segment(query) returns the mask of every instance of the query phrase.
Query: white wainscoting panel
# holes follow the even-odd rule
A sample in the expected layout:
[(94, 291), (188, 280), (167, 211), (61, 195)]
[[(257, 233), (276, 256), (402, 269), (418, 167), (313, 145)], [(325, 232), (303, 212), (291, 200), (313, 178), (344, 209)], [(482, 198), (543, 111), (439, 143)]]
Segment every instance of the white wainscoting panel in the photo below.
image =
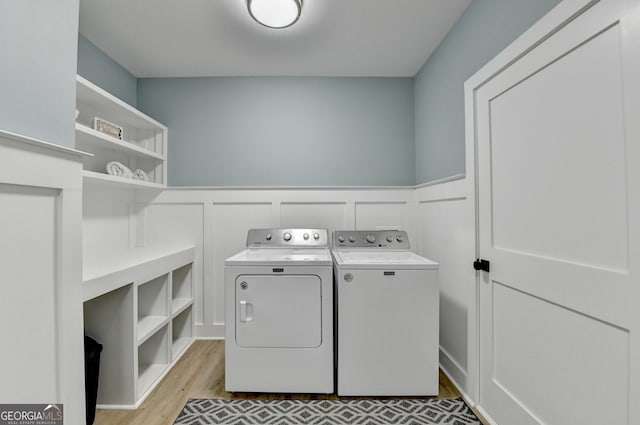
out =
[(77, 151), (0, 130), (0, 269), (2, 273), (2, 295), (0, 299), (0, 334), (3, 340), (0, 355), (0, 399), (4, 403), (64, 403), (65, 423), (85, 423), (83, 355), (82, 302), (81, 200), (82, 182), (81, 170), (83, 153)]
[[(55, 218), (57, 214), (56, 202), (58, 190), (0, 184), (0, 234), (3, 240), (11, 241), (11, 247), (5, 247), (15, 253), (24, 253), (29, 255), (11, 255), (2, 249), (1, 263), (3, 286), (3, 293), (0, 299), (0, 310), (5, 320), (0, 320), (0, 334), (3, 338), (3, 366), (0, 370), (0, 382), (13, 384), (1, 386), (0, 399), (5, 401), (50, 400), (57, 395), (57, 370), (56, 345), (57, 322), (51, 319), (57, 316), (56, 287), (56, 254), (53, 249), (57, 243), (55, 232), (56, 228)], [(17, 323), (24, 326), (16, 327)]]
[(404, 230), (408, 227), (409, 219), (409, 206), (408, 202), (356, 202), (355, 207), (356, 230), (380, 230), (391, 229)]
[(131, 247), (131, 238), (135, 233), (135, 229), (130, 228), (134, 222), (131, 218), (132, 209), (135, 205), (135, 191), (110, 188), (106, 186), (99, 186), (91, 184), (86, 184), (83, 193), (83, 252), (87, 253), (116, 251)]
[(475, 364), (468, 356), (475, 348), (475, 330), (469, 328), (470, 316), (476, 312), (469, 309), (471, 289), (475, 278), (475, 272), (472, 267), (475, 251), (475, 231), (474, 206), (468, 195), (468, 188), (465, 179), (459, 179), (416, 189), (415, 195), (418, 205), (417, 209), (419, 232), (420, 254), (439, 263), (440, 301), (440, 359), (441, 367), (467, 396), (475, 397), (475, 387), (477, 383), (473, 375)]
[(283, 202), (280, 207), (280, 227), (287, 227), (327, 228), (330, 232), (337, 229), (344, 229), (347, 225), (347, 210), (345, 202), (322, 203), (315, 202), (295, 203)]

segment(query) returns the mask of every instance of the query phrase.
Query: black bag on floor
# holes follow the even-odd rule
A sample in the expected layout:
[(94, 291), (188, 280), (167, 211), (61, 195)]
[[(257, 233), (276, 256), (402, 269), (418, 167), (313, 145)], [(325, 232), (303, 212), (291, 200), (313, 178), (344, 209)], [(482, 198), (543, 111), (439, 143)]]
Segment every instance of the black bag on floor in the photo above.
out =
[(100, 356), (103, 346), (90, 337), (84, 335), (84, 343), (85, 379), (86, 416), (86, 425), (92, 425), (94, 422), (97, 402), (98, 380), (99, 376)]

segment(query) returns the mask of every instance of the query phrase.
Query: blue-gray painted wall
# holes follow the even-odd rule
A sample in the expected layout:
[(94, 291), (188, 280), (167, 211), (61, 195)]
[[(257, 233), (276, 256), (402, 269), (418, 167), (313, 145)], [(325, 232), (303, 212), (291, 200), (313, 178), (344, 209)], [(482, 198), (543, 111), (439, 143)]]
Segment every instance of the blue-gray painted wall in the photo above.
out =
[(416, 183), (428, 182), (465, 173), (464, 92), (463, 85), (465, 81), (556, 5), (561, 0), (473, 0), (461, 18), (430, 57), (415, 78), (415, 127)]
[(68, 147), (74, 147), (74, 131), (77, 41), (79, 0), (62, 0), (58, 1), (0, 1), (0, 129)]
[(137, 79), (118, 63), (97, 47), (82, 35), (78, 33), (78, 54), (77, 73), (88, 80), (127, 103), (133, 106), (137, 106)]
[(169, 185), (174, 186), (344, 186), (411, 185), (415, 183), (413, 78), (326, 78), (304, 77), (216, 77), (198, 78), (138, 79), (138, 106), (142, 110), (169, 127)]
[(479, 69), (558, 3), (560, 0), (474, 0), (414, 79), (400, 78), (316, 78), (268, 77), (262, 78), (228, 77), (181, 79), (142, 79), (137, 81), (132, 75), (83, 37), (79, 36), (78, 73), (169, 126), (169, 184), (173, 186), (206, 185), (260, 186), (279, 185), (414, 185), (464, 173), (464, 82)]

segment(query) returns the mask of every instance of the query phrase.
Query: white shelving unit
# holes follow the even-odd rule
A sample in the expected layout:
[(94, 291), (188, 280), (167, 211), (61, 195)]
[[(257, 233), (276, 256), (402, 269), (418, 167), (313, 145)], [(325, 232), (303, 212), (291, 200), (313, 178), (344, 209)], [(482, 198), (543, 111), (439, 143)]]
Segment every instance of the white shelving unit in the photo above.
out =
[[(167, 179), (166, 161), (167, 145), (167, 127), (134, 108), (80, 76), (77, 76), (76, 94), (76, 105), (80, 113), (75, 126), (76, 148), (94, 154), (83, 161), (85, 182), (96, 183), (131, 188), (161, 189), (166, 187)], [(110, 161), (118, 161), (132, 170), (141, 169), (147, 174), (148, 181), (143, 181), (107, 175), (106, 166)], [(123, 141), (93, 129), (93, 121), (96, 116), (123, 128)]]
[(103, 408), (136, 409), (194, 339), (193, 304), (193, 264), (195, 253), (194, 247), (155, 247), (137, 248), (101, 255), (86, 256), (84, 264), (83, 280), (85, 332), (103, 344), (98, 392), (98, 407)]
[[(194, 246), (148, 246), (127, 249), (108, 243), (103, 246), (94, 244), (83, 252), (83, 288), (85, 333), (103, 344), (98, 389), (98, 408), (136, 409), (173, 365), (194, 339), (193, 322), (193, 264), (195, 256)], [(163, 125), (78, 75), (76, 103), (79, 113), (75, 127), (75, 142), (77, 148), (93, 155), (83, 159), (83, 178), (85, 194), (85, 207), (96, 200), (101, 189), (116, 199), (125, 199), (128, 204), (139, 195), (130, 198), (128, 192), (121, 198), (118, 189), (165, 189), (167, 182), (167, 128)], [(132, 170), (142, 169), (148, 177), (147, 181), (109, 175), (105, 167), (112, 161), (118, 161)], [(92, 127), (96, 117), (122, 127), (122, 139), (98, 131)], [(121, 218), (107, 214), (99, 220), (116, 222)], [(89, 208), (83, 212), (83, 221), (87, 218)]]

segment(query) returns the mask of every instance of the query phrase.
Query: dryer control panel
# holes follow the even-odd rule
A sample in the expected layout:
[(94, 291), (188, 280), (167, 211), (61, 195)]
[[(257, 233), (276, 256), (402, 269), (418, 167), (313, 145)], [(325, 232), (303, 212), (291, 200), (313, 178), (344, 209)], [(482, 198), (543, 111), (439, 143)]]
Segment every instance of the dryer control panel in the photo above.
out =
[(406, 231), (396, 230), (373, 230), (365, 231), (333, 231), (333, 248), (372, 248), (398, 250), (408, 250), (410, 246)]
[(315, 228), (274, 228), (270, 229), (251, 229), (248, 231), (246, 247), (251, 248), (267, 248), (271, 247), (276, 248), (290, 247), (299, 248), (324, 248), (328, 247), (328, 230)]

